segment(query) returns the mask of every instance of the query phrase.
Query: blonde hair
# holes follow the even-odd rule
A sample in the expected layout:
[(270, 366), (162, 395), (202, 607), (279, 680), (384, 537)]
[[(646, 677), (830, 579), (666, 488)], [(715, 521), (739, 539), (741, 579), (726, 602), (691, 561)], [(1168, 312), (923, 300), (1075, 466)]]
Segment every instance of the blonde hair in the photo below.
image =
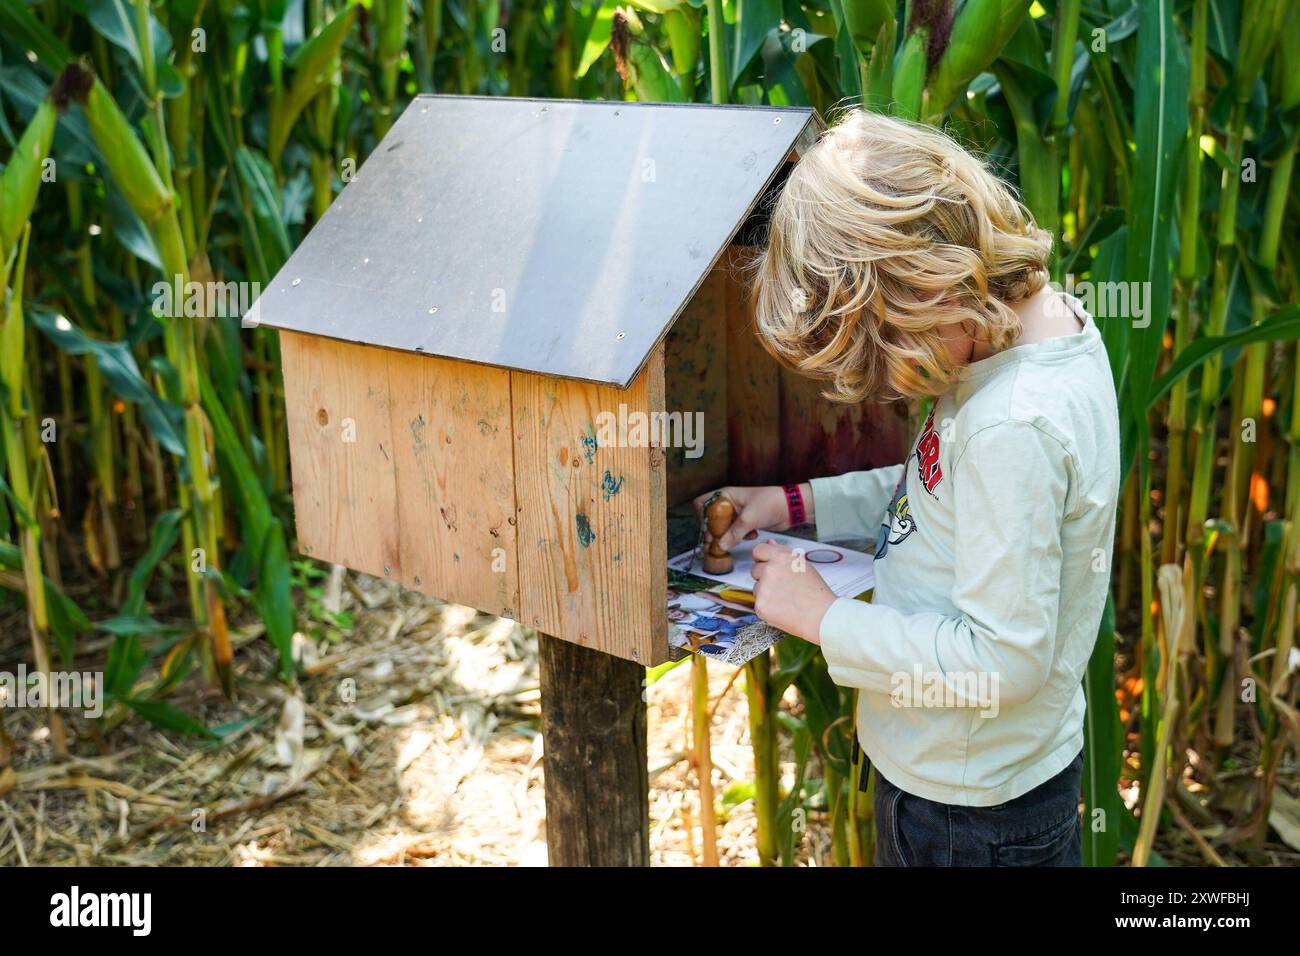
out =
[(823, 135), (794, 168), (773, 206), (767, 247), (753, 264), (757, 331), (767, 351), (802, 374), (832, 382), (826, 397), (842, 401), (939, 395), (963, 372), (945, 347), (942, 327), (959, 324), (967, 334), (982, 335), (994, 350), (1006, 349), (1020, 334), (1020, 321), (1008, 304), (1030, 297), (1045, 285), (1052, 239), (1004, 184), (978, 160), (937, 129), (854, 109)]

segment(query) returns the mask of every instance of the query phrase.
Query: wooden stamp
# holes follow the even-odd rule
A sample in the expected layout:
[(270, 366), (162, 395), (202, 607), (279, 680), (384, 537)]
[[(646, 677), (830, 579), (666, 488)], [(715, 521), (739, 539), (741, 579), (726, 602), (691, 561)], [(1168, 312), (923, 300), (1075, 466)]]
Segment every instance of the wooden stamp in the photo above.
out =
[(735, 517), (735, 505), (728, 499), (719, 495), (705, 507), (705, 523), (711, 538), (704, 553), (702, 564), (705, 572), (709, 574), (726, 574), (732, 571), (734, 565), (732, 554), (720, 546), (720, 539), (731, 526)]

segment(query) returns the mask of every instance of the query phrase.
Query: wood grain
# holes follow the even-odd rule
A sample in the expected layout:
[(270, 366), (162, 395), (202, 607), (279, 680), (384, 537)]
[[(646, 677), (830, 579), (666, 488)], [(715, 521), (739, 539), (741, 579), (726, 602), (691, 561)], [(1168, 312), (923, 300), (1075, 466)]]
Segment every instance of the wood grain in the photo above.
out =
[(830, 476), (899, 463), (904, 453), (905, 426), (900, 414), (903, 404), (843, 403), (829, 401), (820, 395), (827, 383), (809, 379), (787, 369), (781, 369), (781, 451), (777, 477), (778, 482), (802, 481), (809, 477)]
[(400, 568), (398, 499), (396, 493), (396, 461), (389, 407), (387, 355), (384, 351), (297, 333), (281, 332), (281, 350), (296, 522), (300, 551), (321, 560), (336, 562), (376, 576), (398, 579)]
[(728, 363), (727, 388), (727, 438), (731, 483), (746, 485), (768, 484), (776, 481), (780, 470), (780, 369), (775, 359), (763, 349), (755, 330), (752, 305), (741, 265), (754, 250), (733, 247), (721, 268), (725, 279), (725, 321)]
[(389, 405), (396, 460), (396, 493), (399, 517), (400, 582), (406, 587), (503, 617), (515, 617), (518, 606), (518, 572), (516, 542), (513, 453), (509, 371), (439, 358), (387, 351)]
[(645, 674), (642, 666), (538, 633), (541, 695), (547, 847), (550, 866), (649, 866), (649, 823), (646, 708), (643, 697)]
[(715, 269), (704, 281), (665, 339), (665, 384), (668, 411), (679, 414), (684, 427), (692, 429), (690, 435), (697, 446), (694, 450), (681, 443), (665, 449), (667, 464), (667, 499), (670, 507), (727, 483), (728, 472), (727, 401), (729, 368), (725, 317), (728, 302), (729, 278), (723, 270)]
[(283, 331), (281, 339), (299, 549), (310, 556), (397, 581), (414, 590), (502, 616), (513, 616), (518, 606), (509, 372)]
[(645, 413), (664, 410), (664, 352), (659, 345), (628, 390), (512, 371), (521, 605), (531, 617), (524, 622), (544, 632), (648, 666), (667, 660), (666, 579), (666, 512), (664, 454), (662, 447), (602, 441), (598, 426), (606, 415)]

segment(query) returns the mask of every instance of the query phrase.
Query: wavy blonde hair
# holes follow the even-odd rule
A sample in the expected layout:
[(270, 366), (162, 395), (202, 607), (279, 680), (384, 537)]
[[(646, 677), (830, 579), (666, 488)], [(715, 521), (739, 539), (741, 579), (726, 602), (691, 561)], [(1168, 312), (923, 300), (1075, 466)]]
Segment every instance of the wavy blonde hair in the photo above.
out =
[(953, 325), (982, 338), (996, 351), (1010, 346), (1020, 334), (1020, 321), (1009, 305), (1037, 293), (1047, 281), (1052, 239), (1011, 192), (986, 166), (937, 129), (854, 109), (823, 135), (794, 168), (773, 206), (767, 247), (753, 263), (757, 331), (767, 351), (794, 370), (832, 383), (825, 395), (840, 402), (940, 395), (957, 380), (963, 368), (950, 357), (941, 329)]

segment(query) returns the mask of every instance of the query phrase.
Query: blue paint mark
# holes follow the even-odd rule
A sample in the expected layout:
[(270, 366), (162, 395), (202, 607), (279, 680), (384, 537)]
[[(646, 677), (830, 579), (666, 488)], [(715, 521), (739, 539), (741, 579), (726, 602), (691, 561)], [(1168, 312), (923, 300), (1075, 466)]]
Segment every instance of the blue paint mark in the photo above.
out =
[(583, 454), (589, 464), (594, 462), (595, 453), (598, 448), (597, 437), (593, 434), (580, 436), (580, 441), (583, 447)]
[(575, 518), (579, 542), (583, 548), (588, 548), (596, 536), (591, 528), (589, 520), (585, 514), (579, 513)]
[(616, 480), (608, 469), (604, 473), (601, 484), (601, 488), (605, 500), (608, 501), (613, 496), (619, 493), (624, 482), (624, 476), (620, 475)]

